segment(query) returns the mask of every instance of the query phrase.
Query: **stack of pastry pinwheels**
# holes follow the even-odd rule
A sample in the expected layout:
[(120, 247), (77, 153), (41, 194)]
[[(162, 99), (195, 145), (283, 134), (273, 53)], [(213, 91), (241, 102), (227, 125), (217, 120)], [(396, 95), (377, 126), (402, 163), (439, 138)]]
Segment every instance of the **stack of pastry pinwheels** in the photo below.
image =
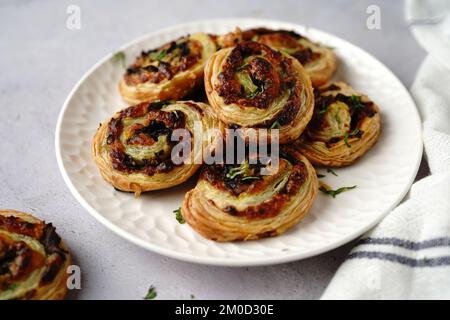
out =
[[(154, 49), (143, 51), (127, 69), (119, 85), (120, 93), (130, 106), (118, 112), (102, 124), (95, 134), (92, 147), (94, 159), (103, 177), (119, 191), (133, 192), (137, 197), (143, 192), (169, 188), (184, 182), (200, 170), (196, 186), (186, 194), (177, 218), (187, 221), (190, 226), (204, 237), (218, 241), (248, 240), (279, 235), (300, 221), (309, 211), (317, 195), (319, 184), (314, 166), (338, 167), (351, 165), (374, 145), (380, 133), (380, 116), (378, 106), (367, 97), (343, 82), (329, 82), (337, 66), (337, 60), (333, 50), (292, 31), (258, 28), (243, 31), (238, 29), (223, 36), (198, 33), (182, 37)], [(242, 142), (244, 152), (239, 155), (238, 140)]]

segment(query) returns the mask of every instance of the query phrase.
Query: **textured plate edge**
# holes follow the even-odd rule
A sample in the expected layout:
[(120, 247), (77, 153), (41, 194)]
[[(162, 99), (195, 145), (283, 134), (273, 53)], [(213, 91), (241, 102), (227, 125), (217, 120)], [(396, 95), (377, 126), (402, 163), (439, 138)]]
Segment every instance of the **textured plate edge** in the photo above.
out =
[(417, 145), (417, 155), (414, 173), (398, 199), (384, 212), (376, 219), (362, 228), (342, 239), (315, 250), (290, 254), (284, 256), (251, 258), (252, 260), (235, 261), (228, 258), (200, 257), (160, 247), (137, 237), (115, 225), (89, 205), (86, 201), (78, 192), (69, 177), (63, 163), (60, 145), (60, 138), (62, 121), (68, 105), (75, 93), (84, 81), (100, 66), (111, 58), (114, 53), (110, 53), (100, 60), (85, 73), (72, 89), (65, 101), (58, 117), (55, 134), (55, 150), (58, 166), (64, 181), (75, 198), (82, 206), (86, 210), (95, 218), (116, 234), (140, 247), (168, 257), (193, 263), (208, 265), (238, 267), (272, 265), (295, 261), (315, 256), (329, 251), (339, 247), (357, 238), (374, 227), (393, 209), (402, 201), (413, 183), (419, 169), (423, 153), (422, 124), (417, 107), (408, 90), (392, 71), (374, 56), (366, 51), (342, 38), (317, 29), (279, 20), (247, 18), (222, 18), (218, 19), (197, 20), (187, 23), (175, 25), (157, 30), (136, 38), (122, 46), (118, 50), (126, 48), (157, 34), (201, 24), (224, 23), (235, 22), (261, 24), (272, 24), (285, 25), (290, 28), (308, 29), (316, 33), (339, 39), (347, 45), (363, 52), (378, 63), (397, 80), (415, 108), (414, 116), (419, 133), (420, 138)]

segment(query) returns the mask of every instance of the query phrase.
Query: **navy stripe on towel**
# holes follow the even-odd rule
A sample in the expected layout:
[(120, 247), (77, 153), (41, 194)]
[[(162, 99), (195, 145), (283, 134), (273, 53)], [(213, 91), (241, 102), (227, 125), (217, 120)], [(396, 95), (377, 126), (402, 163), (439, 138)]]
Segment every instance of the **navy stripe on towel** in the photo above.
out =
[(429, 248), (441, 247), (446, 246), (450, 246), (450, 237), (444, 237), (426, 240), (425, 241), (417, 242), (406, 240), (401, 239), (393, 237), (385, 238), (372, 238), (368, 237), (370, 238), (365, 238), (360, 240), (357, 244), (358, 245), (374, 244), (375, 245), (390, 245), (407, 249), (416, 251)]
[(383, 260), (398, 263), (412, 267), (431, 267), (446, 266), (450, 266), (450, 256), (444, 256), (431, 258), (415, 259), (400, 255), (389, 253), (373, 251), (355, 251), (357, 252), (350, 253), (347, 259), (362, 259), (362, 258)]

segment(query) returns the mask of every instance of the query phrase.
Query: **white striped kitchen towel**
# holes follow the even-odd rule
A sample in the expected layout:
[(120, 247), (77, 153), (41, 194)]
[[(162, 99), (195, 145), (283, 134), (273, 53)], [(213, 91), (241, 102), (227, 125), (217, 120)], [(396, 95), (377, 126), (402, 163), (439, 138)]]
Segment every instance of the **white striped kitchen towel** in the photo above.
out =
[(321, 299), (450, 299), (450, 69), (438, 58), (440, 54), (430, 54), (422, 64), (411, 89), (412, 94), (420, 111), (423, 123), (423, 140), (431, 174), (413, 185), (407, 199), (387, 216), (380, 224), (360, 239), (338, 270)]
[(321, 299), (450, 299), (450, 70), (437, 63), (432, 58), (427, 58), (422, 65), (411, 90), (421, 112), (423, 123), (423, 138), (431, 175), (415, 183), (412, 187), (408, 198), (394, 210), (376, 227), (362, 238), (348, 256), (346, 260), (340, 267), (323, 295)]

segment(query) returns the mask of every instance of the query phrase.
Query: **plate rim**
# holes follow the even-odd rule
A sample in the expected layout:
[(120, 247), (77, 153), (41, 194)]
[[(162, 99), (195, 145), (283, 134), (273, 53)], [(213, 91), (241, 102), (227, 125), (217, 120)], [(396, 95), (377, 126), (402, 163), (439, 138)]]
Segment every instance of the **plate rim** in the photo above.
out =
[[(321, 30), (303, 25), (281, 20), (239, 17), (231, 18), (207, 19), (195, 20), (187, 23), (177, 24), (150, 32), (135, 38), (121, 46), (117, 50), (106, 55), (89, 68), (76, 83), (65, 100), (58, 116), (55, 133), (55, 151), (59, 170), (65, 183), (74, 197), (88, 213), (113, 232), (128, 241), (142, 248), (159, 254), (168, 257), (183, 261), (205, 265), (237, 267), (273, 265), (301, 260), (321, 254), (337, 248), (359, 237), (375, 226), (405, 198), (416, 178), (423, 155), (422, 121), (416, 104), (409, 91), (393, 72), (383, 63), (367, 51), (343, 38)], [(398, 200), (381, 213), (370, 223), (340, 239), (325, 246), (304, 253), (300, 252), (287, 253), (282, 256), (275, 256), (253, 257), (249, 260), (240, 260), (233, 258), (224, 258), (197, 256), (165, 248), (147, 241), (138, 237), (114, 224), (92, 207), (80, 194), (72, 182), (65, 168), (61, 153), (60, 138), (62, 122), (68, 106), (74, 95), (87, 78), (99, 67), (110, 59), (116, 52), (129, 47), (157, 34), (164, 33), (201, 24), (218, 24), (231, 22), (237, 23), (272, 24), (281, 24), (295, 28), (313, 31), (315, 33), (320, 33), (339, 40), (349, 46), (362, 51), (385, 68), (388, 73), (395, 78), (406, 93), (408, 98), (414, 107), (414, 116), (420, 138), (417, 145), (417, 157), (414, 164), (415, 168), (414, 173), (407, 184), (403, 188)]]

